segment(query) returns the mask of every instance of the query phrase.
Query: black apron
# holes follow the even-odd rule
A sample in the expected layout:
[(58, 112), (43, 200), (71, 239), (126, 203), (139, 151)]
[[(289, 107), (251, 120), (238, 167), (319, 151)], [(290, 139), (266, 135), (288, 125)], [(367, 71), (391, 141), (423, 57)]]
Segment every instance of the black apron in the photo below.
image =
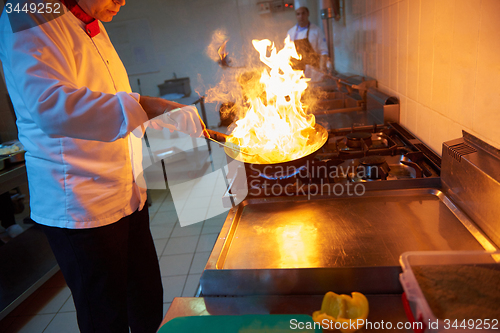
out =
[(297, 53), (301, 56), (300, 60), (293, 58), (290, 59), (292, 64), (292, 68), (296, 70), (300, 70), (304, 71), (307, 64), (319, 69), (320, 64), (320, 54), (316, 53), (308, 39), (309, 33), (309, 26), (308, 24), (306, 38), (304, 39), (295, 40), (294, 42)]

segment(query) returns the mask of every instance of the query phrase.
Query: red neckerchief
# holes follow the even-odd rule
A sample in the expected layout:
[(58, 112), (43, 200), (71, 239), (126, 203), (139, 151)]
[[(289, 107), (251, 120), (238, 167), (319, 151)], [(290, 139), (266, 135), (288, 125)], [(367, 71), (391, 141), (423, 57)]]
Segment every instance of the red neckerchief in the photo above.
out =
[(72, 14), (86, 24), (85, 27), (85, 32), (92, 38), (100, 33), (99, 22), (98, 20), (90, 16), (86, 13), (83, 10), (76, 2), (75, 0), (60, 0), (68, 9)]

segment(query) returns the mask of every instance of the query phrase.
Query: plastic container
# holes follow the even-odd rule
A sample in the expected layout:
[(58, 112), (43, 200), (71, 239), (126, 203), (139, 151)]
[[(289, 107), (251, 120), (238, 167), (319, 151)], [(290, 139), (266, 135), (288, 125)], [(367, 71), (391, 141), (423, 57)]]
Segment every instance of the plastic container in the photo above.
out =
[[(427, 251), (425, 252), (406, 252), (401, 255), (400, 261), (403, 271), (400, 275), (400, 281), (405, 292), (402, 299), (406, 313), (410, 322), (419, 322), (422, 324), (414, 324), (413, 329), (416, 333), (427, 332), (500, 332), (500, 316), (492, 318), (488, 321), (469, 318), (465, 320), (445, 319), (439, 319), (433, 312), (415, 275), (414, 271), (417, 266), (437, 266), (441, 269), (447, 266), (455, 268), (455, 265), (464, 266), (488, 266), (488, 268), (500, 269), (500, 251), (495, 252), (479, 251)], [(471, 299), (471, 304), (479, 304), (482, 299)], [(445, 291), (452, 292), (453, 291), (444, 288)], [(500, 308), (499, 303), (496, 309)]]

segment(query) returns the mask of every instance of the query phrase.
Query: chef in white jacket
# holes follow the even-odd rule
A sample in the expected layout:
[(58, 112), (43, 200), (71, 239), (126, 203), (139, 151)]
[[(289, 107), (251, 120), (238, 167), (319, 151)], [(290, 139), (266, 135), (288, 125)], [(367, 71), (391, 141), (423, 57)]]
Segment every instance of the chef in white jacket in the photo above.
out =
[(297, 24), (292, 27), (288, 32), (288, 37), (289, 35), (292, 42), (293, 40), (298, 53), (303, 58), (299, 61), (295, 61), (294, 65), (295, 69), (305, 70), (307, 65), (311, 66), (316, 69), (325, 72), (328, 58), (328, 46), (323, 31), (316, 25), (309, 21), (309, 11), (307, 3), (307, 0), (294, 0), (294, 7), (297, 20)]
[[(41, 4), (52, 3), (51, 13), (42, 5), (35, 14), (16, 11), (8, 2), (0, 18), (0, 56), (8, 89), (16, 114), (20, 140), (26, 151), (26, 165), (29, 185), (31, 217), (45, 232), (74, 299), (80, 332), (129, 332), (156, 332), (162, 319), (163, 309), (163, 294), (157, 257), (150, 231), (145, 189), (137, 185), (133, 175), (140, 163), (131, 161), (142, 157), (141, 139), (130, 132), (162, 113), (183, 106), (163, 99), (141, 96), (132, 92), (126, 71), (100, 21), (110, 22), (124, 4), (125, 0), (63, 0), (50, 2), (40, 1)], [(195, 107), (186, 107), (170, 115), (180, 130), (199, 137), (203, 130)], [(53, 14), (59, 5), (59, 13)]]

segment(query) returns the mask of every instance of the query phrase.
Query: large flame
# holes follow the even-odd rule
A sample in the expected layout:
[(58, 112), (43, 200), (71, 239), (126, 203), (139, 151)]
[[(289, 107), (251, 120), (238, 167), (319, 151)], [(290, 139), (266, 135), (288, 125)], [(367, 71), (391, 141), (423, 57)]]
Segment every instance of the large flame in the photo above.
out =
[[(253, 40), (253, 46), (259, 52), (261, 61), (269, 67), (263, 70), (258, 83), (247, 80), (243, 90), (248, 99), (249, 106), (244, 117), (236, 121), (236, 127), (227, 140), (241, 147), (242, 151), (250, 152), (253, 156), (242, 155), (238, 157), (246, 162), (257, 163), (276, 163), (294, 160), (307, 155), (318, 149), (320, 144), (325, 143), (321, 139), (325, 133), (317, 133), (315, 129), (315, 120), (314, 115), (306, 113), (302, 107), (301, 97), (307, 86), (308, 79), (303, 76), (303, 72), (292, 68), (290, 62), (290, 58), (299, 58), (293, 43), (287, 36), (284, 48), (278, 52), (273, 44), (268, 40)], [(267, 51), (270, 46), (270, 55), (267, 57)]]

